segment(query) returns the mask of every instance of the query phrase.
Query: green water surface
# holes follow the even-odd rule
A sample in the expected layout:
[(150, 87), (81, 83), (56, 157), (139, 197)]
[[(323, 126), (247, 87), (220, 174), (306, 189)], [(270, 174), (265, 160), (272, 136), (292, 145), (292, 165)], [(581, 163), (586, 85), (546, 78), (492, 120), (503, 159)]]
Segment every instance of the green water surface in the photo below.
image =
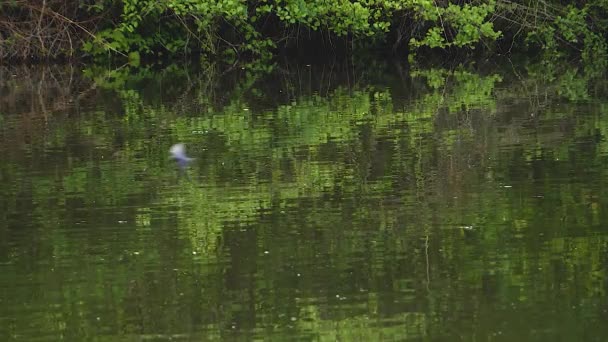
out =
[[(301, 65), (279, 65), (267, 74), (244, 69), (220, 70), (215, 64), (142, 69), (70, 66), (0, 67), (0, 341), (162, 341), (257, 340), (346, 341), (607, 341), (608, 335), (608, 88), (603, 76), (590, 74), (582, 68), (547, 65), (515, 66), (417, 68), (388, 63)], [(167, 155), (171, 145), (181, 141), (195, 160), (182, 176)]]

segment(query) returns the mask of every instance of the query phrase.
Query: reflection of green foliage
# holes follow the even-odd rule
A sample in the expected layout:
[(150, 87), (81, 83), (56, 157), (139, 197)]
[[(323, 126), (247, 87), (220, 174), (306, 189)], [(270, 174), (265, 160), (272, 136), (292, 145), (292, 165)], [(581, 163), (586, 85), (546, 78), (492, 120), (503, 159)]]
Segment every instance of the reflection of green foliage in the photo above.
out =
[(603, 79), (603, 72), (601, 72), (593, 65), (576, 65), (564, 64), (555, 59), (533, 64), (528, 64), (523, 73), (527, 76), (524, 78), (520, 76), (520, 83), (517, 89), (521, 89), (524, 97), (530, 98), (537, 102), (548, 96), (551, 98), (555, 95), (569, 101), (590, 101), (593, 84), (598, 80)]
[[(604, 105), (587, 87), (602, 85), (581, 72), (561, 73), (545, 66), (529, 66), (525, 77), (500, 70), (483, 76), (464, 66), (454, 71), (438, 69), (412, 71), (408, 102), (400, 102), (398, 90), (381, 82), (367, 84), (361, 79), (355, 86), (335, 85), (330, 90), (295, 93), (280, 98), (272, 97), (289, 89), (315, 89), (286, 76), (245, 73), (230, 87), (216, 88), (226, 80), (208, 72), (178, 69), (106, 72), (92, 69), (87, 75), (99, 81), (100, 92), (78, 116), (55, 119), (31, 134), (39, 139), (16, 147), (2, 141), (9, 152), (0, 167), (1, 235), (10, 237), (14, 225), (33, 239), (2, 246), (5, 271), (1, 278), (6, 287), (3, 308), (37, 304), (39, 314), (17, 311), (1, 333), (31, 337), (39, 331), (75, 339), (107, 335), (107, 340), (136, 337), (179, 338), (182, 332), (203, 340), (266, 337), (280, 340), (295, 336), (318, 340), (441, 339), (459, 333), (467, 339), (485, 339), (500, 320), (506, 339), (516, 340), (517, 324), (508, 318), (514, 305), (522, 317), (535, 317), (544, 305), (570, 312), (573, 303), (580, 303), (566, 334), (569, 338), (599, 322), (594, 300), (604, 300), (606, 272), (601, 268), (607, 240), (602, 234), (608, 197), (597, 183), (604, 180), (606, 141), (595, 137), (608, 135)], [(175, 141), (184, 141), (195, 160), (186, 177), (179, 179), (166, 151)], [(9, 117), (2, 136), (21, 135), (19, 120)], [(569, 99), (586, 102), (585, 115)], [(552, 324), (545, 320), (531, 323), (540, 329)], [(263, 88), (267, 76), (274, 88)], [(32, 298), (32, 288), (45, 294)]]
[[(494, 107), (495, 101), (493, 94), (493, 90), (496, 84), (502, 80), (499, 75), (494, 75), (482, 77), (476, 74), (462, 70), (458, 71), (450, 72), (446, 70), (432, 69), (428, 70), (411, 72), (413, 77), (425, 77), (429, 86), (436, 90), (427, 97), (426, 105), (432, 108), (433, 102), (438, 108), (442, 106), (444, 102), (448, 104), (450, 112), (456, 112), (463, 109), (468, 110), (479, 108), (486, 110)], [(446, 89), (449, 83), (451, 89)], [(446, 90), (451, 91), (446, 94)]]

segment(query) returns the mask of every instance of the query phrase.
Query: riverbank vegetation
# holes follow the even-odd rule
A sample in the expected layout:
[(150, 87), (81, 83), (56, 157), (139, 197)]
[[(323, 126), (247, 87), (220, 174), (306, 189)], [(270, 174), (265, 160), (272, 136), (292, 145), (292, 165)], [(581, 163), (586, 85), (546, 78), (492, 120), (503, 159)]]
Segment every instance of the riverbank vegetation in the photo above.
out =
[(411, 55), (428, 50), (457, 51), (478, 49), (501, 54), (532, 49), (553, 55), (573, 53), (590, 62), (606, 55), (608, 24), (606, 17), (608, 2), (599, 0), (566, 3), (554, 0), (513, 2), (505, 0), (456, 1), (404, 0), (245, 0), (96, 0), (80, 1), (58, 0), (13, 0), (0, 3), (0, 61), (17, 60), (42, 60), (71, 58), (120, 56), (137, 63), (141, 58), (162, 58), (186, 55), (205, 56), (233, 60), (244, 58), (266, 58), (304, 46), (336, 51), (379, 50)]

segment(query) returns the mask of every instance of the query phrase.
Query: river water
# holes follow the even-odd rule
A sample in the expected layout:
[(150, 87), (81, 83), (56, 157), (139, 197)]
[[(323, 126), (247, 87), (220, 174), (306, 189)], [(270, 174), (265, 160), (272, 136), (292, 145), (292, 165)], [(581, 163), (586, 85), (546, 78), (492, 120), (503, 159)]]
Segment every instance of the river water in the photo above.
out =
[[(605, 78), (582, 68), (548, 63), (514, 65), (507, 61), (468, 66), (416, 68), (396, 63), (367, 61), (357, 64), (278, 64), (271, 70), (221, 68), (213, 64), (177, 65), (161, 68), (67, 66), (0, 67), (0, 340), (45, 341), (291, 340), (316, 341), (604, 341), (608, 339), (608, 89)], [(169, 147), (182, 142), (194, 160), (183, 174), (169, 158)]]

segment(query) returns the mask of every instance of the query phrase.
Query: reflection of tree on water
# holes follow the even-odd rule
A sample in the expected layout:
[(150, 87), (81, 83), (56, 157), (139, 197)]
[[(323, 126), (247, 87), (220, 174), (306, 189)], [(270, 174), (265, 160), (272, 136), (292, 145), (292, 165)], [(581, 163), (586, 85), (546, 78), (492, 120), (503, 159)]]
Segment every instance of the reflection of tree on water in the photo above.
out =
[(68, 111), (78, 106), (80, 101), (96, 94), (91, 92), (95, 89), (94, 83), (83, 77), (81, 73), (75, 66), (49, 65), (41, 65), (36, 67), (18, 66), (0, 66), (0, 77), (2, 81), (0, 95), (0, 106), (4, 113), (9, 113), (23, 117), (33, 118), (42, 116), (47, 119), (49, 115), (63, 114), (57, 112)]
[[(296, 80), (279, 73), (291, 93), (279, 101), (266, 99), (287, 90), (263, 85), (264, 76), (226, 82), (235, 86), (210, 91), (209, 76), (176, 69), (167, 75), (150, 70), (132, 75), (122, 70), (96, 82), (97, 86), (70, 116), (60, 110), (47, 117), (47, 125), (28, 133), (19, 149), (12, 149), (13, 129), (26, 120), (3, 109), (2, 148), (11, 150), (0, 166), (2, 198), (11, 223), (0, 223), (0, 231), (15, 223), (24, 208), (35, 208), (35, 216), (28, 217), (41, 239), (32, 239), (37, 253), (11, 245), (4, 248), (11, 259), (53, 253), (58, 268), (75, 255), (87, 265), (76, 272), (54, 271), (46, 264), (32, 262), (33, 272), (44, 275), (42, 284), (61, 288), (61, 300), (53, 305), (66, 314), (32, 318), (38, 326), (56, 324), (73, 333), (96, 332), (101, 322), (111, 321), (110, 330), (150, 333), (171, 325), (177, 331), (200, 331), (231, 335), (224, 329), (236, 323), (235, 334), (252, 334), (268, 328), (280, 335), (360, 337), (380, 331), (370, 320), (398, 339), (428, 335), (440, 337), (458, 331), (464, 336), (475, 335), (493, 313), (506, 314), (514, 304), (520, 315), (536, 317), (532, 303), (547, 302), (565, 308), (571, 303), (588, 300), (581, 318), (597, 317), (593, 303), (595, 283), (606, 277), (601, 267), (606, 244), (601, 234), (603, 197), (595, 184), (602, 179), (602, 159), (592, 151), (607, 149), (602, 139), (589, 139), (605, 132), (597, 107), (587, 106), (588, 115), (576, 116), (580, 107), (560, 102), (560, 112), (545, 112), (531, 120), (527, 111), (509, 109), (508, 100), (519, 98), (522, 87), (511, 87), (507, 76), (483, 75), (470, 71), (430, 70), (404, 82), (417, 90), (405, 101), (381, 79), (342, 84), (333, 78), (310, 75), (315, 82), (306, 83), (306, 66)], [(166, 148), (176, 141), (185, 141), (191, 154), (201, 160), (197, 173), (205, 182), (174, 185)], [(88, 304), (68, 305), (84, 298), (104, 304), (97, 322)], [(37, 97), (38, 87), (22, 92), (15, 101), (30, 111), (28, 99)], [(72, 227), (83, 222), (93, 228), (79, 232), (57, 229), (57, 223)], [(556, 277), (561, 283), (559, 300), (549, 296)], [(574, 130), (559, 124), (577, 117)], [(25, 291), (15, 294), (16, 300), (33, 297)], [(15, 323), (20, 331), (30, 321)], [(46, 111), (57, 97), (49, 96)], [(573, 183), (559, 181), (569, 174)], [(79, 273), (92, 281), (82, 283)], [(314, 90), (323, 84), (323, 95)], [(6, 272), (6, 278), (20, 273)]]

